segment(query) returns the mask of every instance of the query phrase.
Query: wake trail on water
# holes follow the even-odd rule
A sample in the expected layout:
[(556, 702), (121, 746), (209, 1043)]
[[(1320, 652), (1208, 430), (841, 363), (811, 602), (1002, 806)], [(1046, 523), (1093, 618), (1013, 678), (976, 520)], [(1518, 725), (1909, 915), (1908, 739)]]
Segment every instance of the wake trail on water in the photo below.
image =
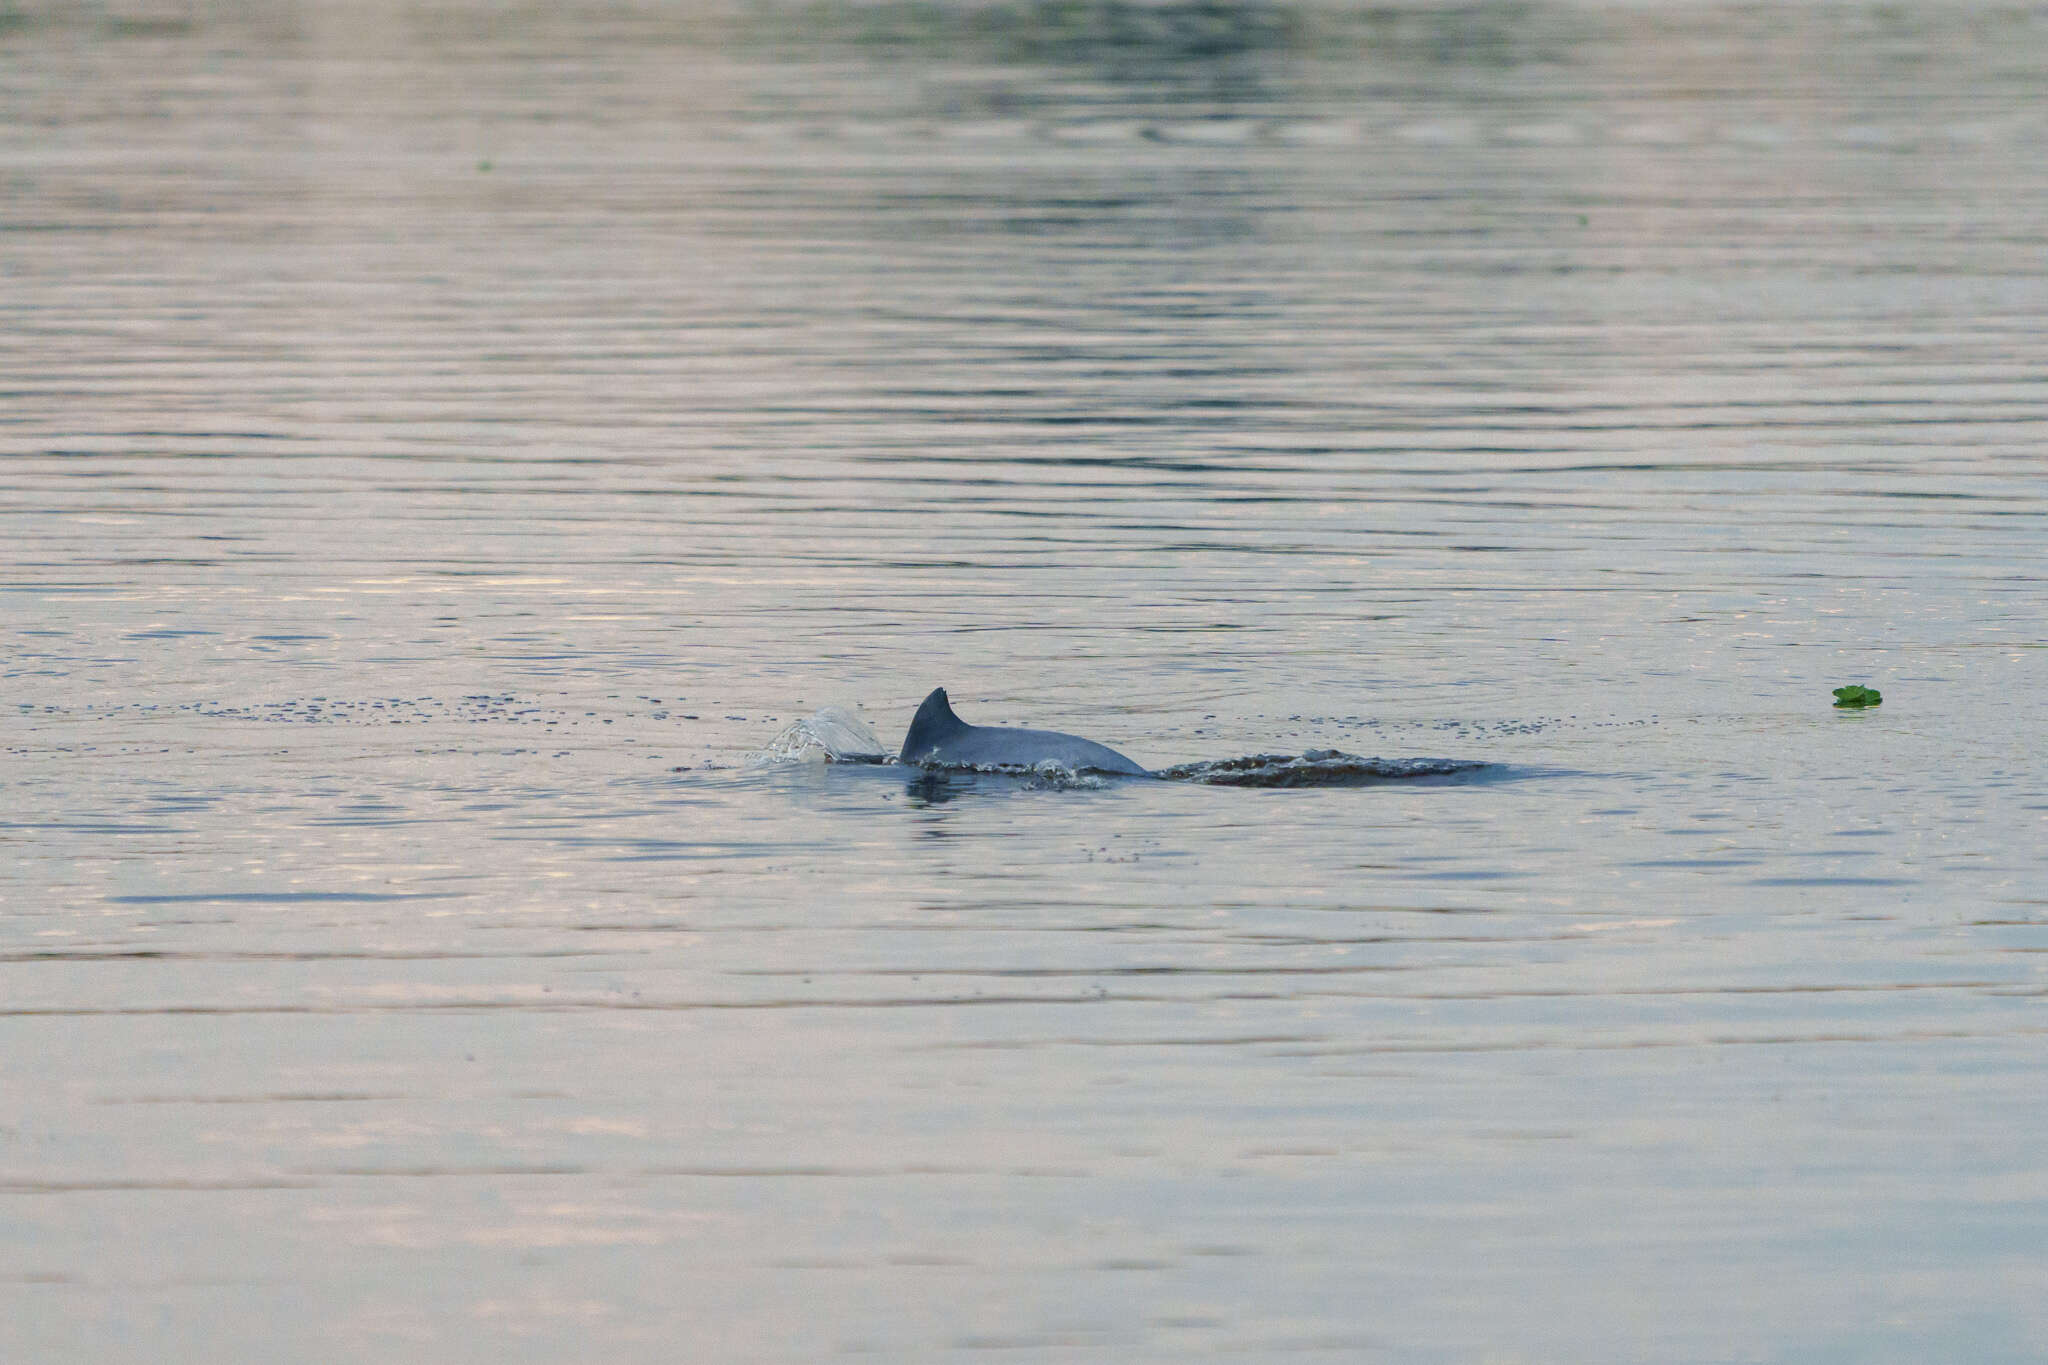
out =
[[(1322, 786), (1355, 786), (1466, 773), (1492, 766), (1482, 761), (1433, 758), (1387, 759), (1323, 748), (1296, 755), (1266, 754), (1182, 763), (1149, 772), (1151, 778), (1207, 785), (1261, 788), (1298, 788)], [(899, 763), (868, 724), (847, 708), (831, 706), (787, 726), (768, 746), (747, 756), (745, 766), (757, 768), (797, 763), (895, 766)], [(1070, 769), (1052, 760), (1034, 765), (979, 765), (943, 767), (938, 770), (1019, 776), (1036, 786), (1090, 789), (1106, 786), (1110, 779), (1101, 774)]]

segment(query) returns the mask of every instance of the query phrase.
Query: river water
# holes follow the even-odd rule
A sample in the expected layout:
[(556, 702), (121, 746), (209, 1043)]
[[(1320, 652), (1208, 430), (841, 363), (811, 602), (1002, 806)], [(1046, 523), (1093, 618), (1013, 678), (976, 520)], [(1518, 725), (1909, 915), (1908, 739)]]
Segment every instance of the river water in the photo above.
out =
[[(908, 6), (12, 3), (0, 19), (0, 1356), (15, 1361), (925, 1361), (2024, 1361), (2048, 1355), (2048, 590), (2048, 11), (2016, 5)], [(1310, 750), (1485, 764), (1459, 774), (1296, 790), (946, 774), (750, 757), (820, 706), (857, 710), (891, 748), (933, 686), (970, 721), (1077, 731), (1154, 766)], [(1835, 710), (1844, 683), (1879, 687), (1881, 707)]]

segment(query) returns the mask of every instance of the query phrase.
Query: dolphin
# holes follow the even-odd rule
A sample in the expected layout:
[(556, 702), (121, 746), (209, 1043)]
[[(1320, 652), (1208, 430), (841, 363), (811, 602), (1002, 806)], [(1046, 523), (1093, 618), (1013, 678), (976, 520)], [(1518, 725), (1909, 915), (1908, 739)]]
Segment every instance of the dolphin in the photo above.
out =
[(1073, 735), (1043, 730), (974, 726), (963, 721), (952, 711), (945, 689), (933, 689), (917, 710), (898, 756), (901, 763), (945, 767), (1032, 767), (1049, 759), (1076, 771), (1087, 770), (1130, 776), (1151, 776), (1146, 769), (1106, 746)]

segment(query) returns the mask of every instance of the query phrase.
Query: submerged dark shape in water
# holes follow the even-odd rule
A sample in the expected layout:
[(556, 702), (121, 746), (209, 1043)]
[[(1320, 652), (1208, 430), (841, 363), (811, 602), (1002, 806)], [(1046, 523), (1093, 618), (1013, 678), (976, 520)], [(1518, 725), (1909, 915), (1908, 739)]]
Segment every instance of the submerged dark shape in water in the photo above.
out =
[(1282, 788), (1367, 785), (1371, 783), (1474, 772), (1492, 766), (1482, 761), (1431, 758), (1401, 759), (1368, 758), (1333, 749), (1309, 751), (1299, 755), (1270, 754), (1178, 764), (1154, 772), (1158, 778), (1219, 786)]
[(1053, 731), (968, 725), (952, 711), (945, 689), (935, 689), (925, 698), (914, 717), (899, 754), (899, 762), (926, 766), (1027, 768), (1051, 761), (1078, 772), (1091, 771), (1130, 776), (1150, 776), (1146, 769), (1107, 746), (1076, 736)]

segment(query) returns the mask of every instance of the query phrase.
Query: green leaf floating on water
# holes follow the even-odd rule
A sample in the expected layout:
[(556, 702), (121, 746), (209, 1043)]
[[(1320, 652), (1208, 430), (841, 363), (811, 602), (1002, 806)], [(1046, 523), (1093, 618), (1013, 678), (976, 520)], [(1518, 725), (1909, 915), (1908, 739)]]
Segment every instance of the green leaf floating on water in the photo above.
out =
[(1863, 685), (1850, 685), (1834, 689), (1835, 707), (1860, 709), (1881, 704), (1881, 693), (1874, 689)]

